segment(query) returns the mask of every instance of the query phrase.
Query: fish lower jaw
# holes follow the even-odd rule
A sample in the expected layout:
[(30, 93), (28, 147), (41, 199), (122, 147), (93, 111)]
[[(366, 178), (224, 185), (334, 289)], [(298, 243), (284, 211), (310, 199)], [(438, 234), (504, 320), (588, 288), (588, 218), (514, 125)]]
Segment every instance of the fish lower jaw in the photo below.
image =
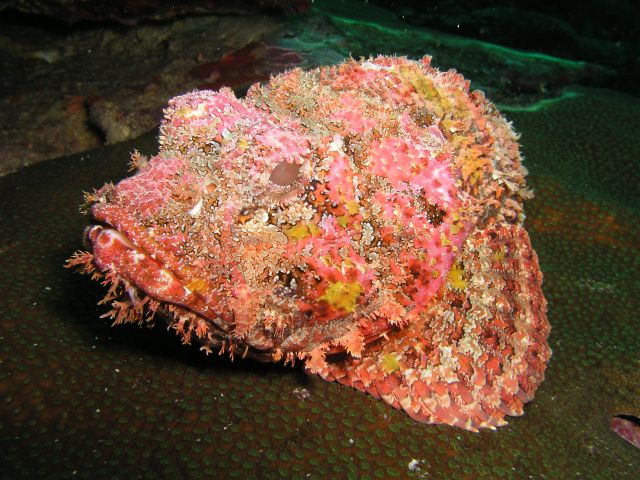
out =
[(123, 234), (116, 229), (107, 225), (94, 224), (85, 229), (85, 242), (91, 253), (91, 261), (93, 268), (101, 271), (105, 279), (103, 283), (110, 288), (102, 303), (112, 307), (103, 317), (113, 318), (114, 324), (127, 323), (135, 323), (142, 324), (152, 322), (155, 316), (160, 316), (182, 339), (183, 343), (189, 344), (194, 340), (207, 354), (214, 351), (231, 355), (247, 356), (264, 361), (271, 361), (273, 356), (272, 348), (258, 348), (251, 346), (243, 339), (233, 335), (232, 326), (224, 324), (199, 295), (188, 288), (177, 275), (142, 249), (138, 247)]

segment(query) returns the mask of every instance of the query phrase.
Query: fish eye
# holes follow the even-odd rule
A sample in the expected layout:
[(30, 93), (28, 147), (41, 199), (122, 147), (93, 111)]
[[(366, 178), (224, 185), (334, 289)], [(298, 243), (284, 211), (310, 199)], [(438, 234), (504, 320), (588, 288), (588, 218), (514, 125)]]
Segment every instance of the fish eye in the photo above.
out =
[(298, 164), (286, 161), (280, 161), (273, 169), (270, 175), (269, 180), (273, 183), (279, 186), (288, 186), (294, 183), (298, 179), (300, 171), (300, 165)]

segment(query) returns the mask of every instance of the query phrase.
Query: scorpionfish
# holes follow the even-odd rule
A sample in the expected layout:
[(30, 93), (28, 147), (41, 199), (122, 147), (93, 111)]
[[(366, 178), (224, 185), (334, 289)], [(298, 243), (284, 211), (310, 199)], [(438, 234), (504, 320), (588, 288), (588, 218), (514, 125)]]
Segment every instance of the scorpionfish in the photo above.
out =
[(371, 394), (422, 422), (447, 424), (473, 431), (504, 425), (506, 415), (520, 415), (541, 382), (551, 353), (547, 341), (550, 329), (537, 256), (524, 229), (523, 200), (530, 198), (515, 132), (494, 105), (455, 71), (440, 72), (430, 64), (430, 56), (417, 61), (401, 57), (380, 56), (312, 70), (294, 69), (253, 87), (239, 100), (230, 89), (196, 91), (171, 99), (163, 115), (158, 154), (148, 159), (135, 151), (131, 158), (136, 174), (86, 195), (92, 223), (84, 232), (86, 251), (78, 251), (67, 263), (102, 281), (108, 290), (103, 300), (115, 324), (164, 322), (187, 343), (197, 343), (203, 351), (287, 363), (303, 360), (306, 371)]

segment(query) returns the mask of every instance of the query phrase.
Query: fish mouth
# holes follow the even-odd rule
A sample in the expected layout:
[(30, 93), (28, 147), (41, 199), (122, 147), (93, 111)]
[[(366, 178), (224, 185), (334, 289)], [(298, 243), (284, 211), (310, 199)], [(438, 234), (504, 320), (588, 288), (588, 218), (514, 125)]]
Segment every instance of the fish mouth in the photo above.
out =
[[(209, 301), (188, 286), (189, 282), (179, 271), (179, 260), (162, 243), (154, 238), (152, 229), (145, 228), (131, 213), (121, 206), (108, 203), (98, 203), (91, 208), (92, 224), (84, 230), (84, 244), (93, 255), (93, 261), (100, 270), (122, 280), (158, 302), (175, 305), (185, 308), (215, 324), (216, 313), (210, 306)], [(217, 323), (218, 328), (224, 331), (228, 330), (223, 323)]]
[(206, 353), (228, 351), (232, 356), (234, 352), (262, 361), (271, 361), (273, 343), (261, 335), (239, 338), (234, 335), (235, 321), (220, 314), (220, 309), (215, 308), (216, 299), (203, 294), (191, 286), (193, 282), (171, 266), (176, 264), (172, 254), (155, 241), (129, 216), (120, 211), (108, 219), (105, 213), (96, 208), (93, 212), (93, 223), (85, 228), (83, 239), (84, 246), (91, 253), (91, 263), (104, 277), (104, 284), (110, 288), (101, 303), (110, 304), (114, 308), (104, 315), (113, 318), (115, 324), (129, 322), (141, 324), (159, 317), (180, 335), (184, 343), (197, 342)]
[(142, 245), (134, 240), (120, 225), (98, 220), (84, 229), (83, 242), (86, 249), (90, 252), (93, 265), (104, 277), (104, 284), (110, 288), (101, 303), (109, 304), (114, 308), (105, 315), (114, 319), (114, 323), (134, 322), (143, 323), (159, 316), (183, 335), (183, 341), (189, 344), (192, 337), (213, 347), (222, 346), (229, 337), (231, 326), (223, 321), (214, 311), (203, 296), (189, 289), (186, 282), (171, 268), (158, 248), (149, 249), (150, 245)]
[[(183, 280), (164, 262), (153, 252), (136, 243), (123, 231), (109, 224), (99, 222), (86, 227), (84, 234), (84, 243), (93, 256), (93, 262), (101, 271), (114, 277), (159, 302), (183, 307), (211, 321), (215, 315), (202, 297), (188, 288)], [(221, 324), (220, 329), (225, 330)]]

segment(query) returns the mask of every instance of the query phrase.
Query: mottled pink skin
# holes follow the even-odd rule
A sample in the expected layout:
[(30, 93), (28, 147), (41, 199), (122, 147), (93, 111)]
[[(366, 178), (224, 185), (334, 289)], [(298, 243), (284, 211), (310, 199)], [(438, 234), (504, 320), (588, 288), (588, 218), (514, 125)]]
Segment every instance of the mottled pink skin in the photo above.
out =
[(111, 287), (105, 301), (117, 298), (110, 313), (117, 321), (143, 321), (144, 314), (160, 312), (185, 341), (197, 340), (208, 353), (213, 348), (266, 360), (304, 360), (307, 370), (375, 395), (423, 422), (450, 424), (471, 430), (504, 425), (504, 415), (519, 415), (541, 381), (550, 352), (546, 340), (549, 330), (537, 259), (522, 225), (522, 200), (529, 197), (514, 132), (493, 107), (458, 74), (434, 70), (426, 56), (420, 63), (391, 56), (308, 71), (294, 70), (273, 78), (266, 86), (253, 86), (245, 99), (238, 100), (230, 90), (192, 92), (171, 100), (161, 130), (159, 154), (147, 161), (134, 157), (139, 172), (115, 186), (105, 186), (93, 195), (90, 212), (96, 223), (85, 232), (93, 254), (81, 254), (69, 263), (103, 273)]
[[(223, 143), (232, 135), (248, 139), (252, 149), (251, 161), (247, 162), (244, 152), (247, 147), (238, 141), (230, 143), (219, 155), (219, 172), (241, 173), (244, 184), (250, 183), (251, 192), (231, 193), (217, 208), (223, 212), (220, 235), (228, 240), (225, 244), (225, 257), (236, 257), (236, 248), (244, 242), (232, 242), (234, 222), (240, 211), (248, 205), (264, 203), (263, 197), (275, 186), (259, 179), (282, 163), (308, 165), (314, 154), (331, 159), (331, 168), (326, 172), (327, 198), (336, 205), (357, 201), (355, 187), (366, 182), (365, 172), (354, 171), (349, 158), (340, 147), (341, 138), (334, 135), (311, 140), (297, 121), (285, 121), (236, 99), (229, 90), (217, 92), (199, 92), (172, 100), (176, 112), (187, 111), (182, 115), (175, 115), (163, 126), (163, 135), (186, 147), (194, 135), (202, 134), (209, 141)], [(399, 258), (408, 268), (425, 270), (424, 280), (418, 279), (402, 302), (409, 318), (419, 313), (440, 288), (468, 232), (468, 224), (452, 234), (453, 215), (446, 215), (436, 227), (424, 215), (415, 197), (454, 212), (460, 204), (448, 155), (441, 155), (436, 159), (432, 152), (442, 149), (443, 135), (438, 129), (430, 128), (429, 145), (419, 136), (425, 133), (404, 114), (398, 119), (398, 126), (406, 137), (391, 137), (372, 142), (369, 155), (370, 165), (367, 173), (387, 180), (392, 190), (378, 191), (368, 200), (374, 208), (379, 208), (381, 221), (409, 226), (405, 235), (415, 236), (410, 249), (400, 253)], [(174, 227), (170, 235), (158, 232), (152, 239), (141, 225), (150, 216), (158, 213), (170, 198), (176, 194), (176, 184), (183, 191), (196, 192), (191, 207), (196, 208), (198, 196), (206, 189), (202, 178), (197, 178), (176, 154), (155, 157), (134, 176), (119, 183), (111, 193), (111, 202), (93, 205), (91, 212), (95, 219), (111, 225), (137, 246), (158, 260), (171, 275), (135, 276), (125, 259), (117, 267), (139, 288), (150, 294), (167, 288), (164, 282), (186, 277), (176, 247), (183, 239)], [(311, 249), (306, 265), (327, 282), (357, 282), (362, 289), (360, 304), (372, 303), (380, 293), (371, 286), (376, 273), (352, 246), (353, 230), (336, 224), (336, 216), (317, 216), (317, 226), (322, 232), (321, 236), (311, 235), (285, 245), (285, 257), (297, 260), (303, 251)], [(231, 273), (231, 278), (221, 281), (231, 301), (226, 316), (219, 294), (196, 295), (208, 310), (233, 319), (236, 331), (246, 332), (250, 329), (255, 313), (247, 309), (253, 299), (261, 300), (277, 296), (276, 286), (258, 289), (250, 287), (235, 266), (230, 262), (225, 269)], [(371, 119), (353, 120), (360, 113), (356, 110), (338, 110), (332, 118), (347, 122), (350, 127), (364, 133), (375, 121)], [(326, 307), (314, 305), (325, 291), (320, 289), (308, 292), (308, 300), (302, 298), (299, 305), (302, 311), (312, 310), (317, 314)], [(291, 195), (299, 195), (311, 180), (309, 172), (303, 169)], [(176, 291), (171, 303), (183, 306), (194, 304), (188, 287), (181, 295)], [(344, 272), (338, 251), (356, 267)], [(344, 312), (324, 313), (326, 322), (344, 317)], [(323, 333), (309, 339), (312, 345), (324, 344)], [(359, 211), (351, 215), (349, 220), (355, 223), (365, 221)], [(328, 265), (319, 259), (329, 255), (334, 261)], [(378, 72), (367, 80), (375, 83), (382, 73)], [(397, 269), (395, 274), (400, 278), (406, 276), (404, 269)], [(272, 344), (259, 335), (260, 346)], [(297, 338), (292, 343), (301, 344), (305, 340)], [(354, 99), (345, 93), (342, 99)], [(429, 235), (416, 235), (420, 231)], [(102, 268), (109, 266), (103, 261)]]
[[(349, 385), (382, 399), (396, 408), (401, 408), (416, 420), (429, 423), (443, 423), (474, 431), (480, 428), (494, 428), (505, 424), (504, 415), (522, 415), (524, 403), (531, 400), (542, 378), (550, 353), (546, 340), (549, 330), (546, 317), (539, 315), (547, 308), (538, 280), (537, 260), (525, 231), (519, 225), (501, 225), (473, 232), (462, 253), (465, 257), (465, 268), (472, 270), (475, 279), (465, 293), (447, 287), (438, 292), (435, 302), (431, 302), (425, 315), (419, 316), (402, 330), (388, 332), (388, 341), (371, 344), (364, 356), (330, 364), (318, 373), (324, 378)], [(492, 303), (484, 306), (481, 300), (486, 295)], [(500, 255), (505, 247), (514, 255)], [(478, 345), (477, 349), (467, 348), (472, 342)]]

